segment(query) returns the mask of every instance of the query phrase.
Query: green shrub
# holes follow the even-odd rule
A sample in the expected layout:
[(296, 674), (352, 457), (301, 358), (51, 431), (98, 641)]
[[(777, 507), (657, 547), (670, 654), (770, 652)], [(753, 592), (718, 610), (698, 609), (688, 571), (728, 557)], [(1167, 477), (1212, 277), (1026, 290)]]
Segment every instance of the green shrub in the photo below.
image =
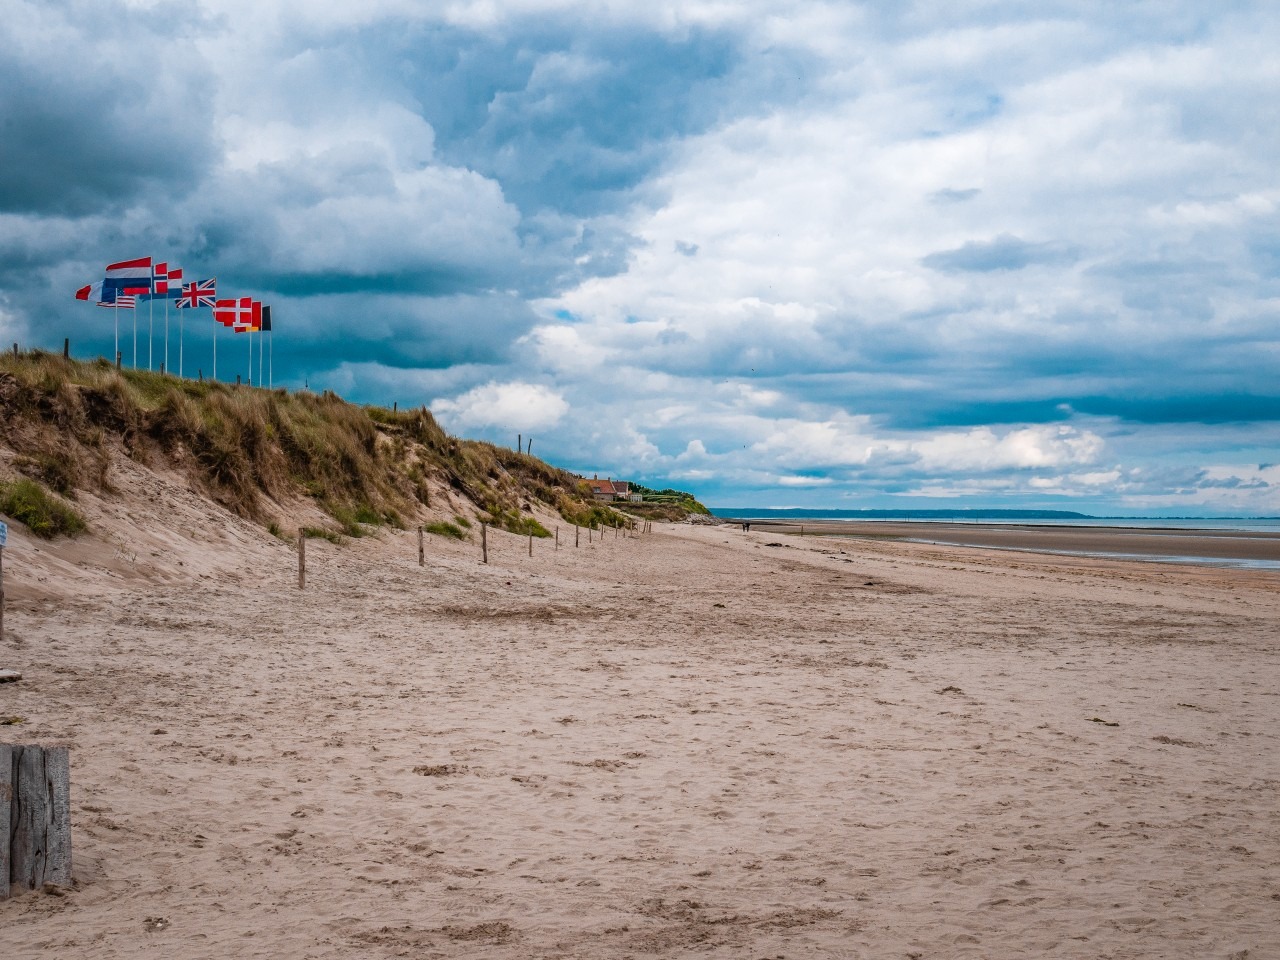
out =
[(14, 481), (0, 482), (0, 512), (25, 525), (34, 534), (47, 540), (59, 535), (75, 536), (88, 528), (85, 520), (71, 507), (45, 490), (41, 485), (29, 479), (20, 479)]
[(336, 531), (330, 530), (326, 528), (312, 527), (303, 527), (303, 536), (309, 539), (323, 539), (334, 544), (338, 544), (342, 542), (342, 536)]
[(435, 522), (425, 526), (426, 532), (459, 540), (465, 540), (467, 536), (466, 532), (461, 528), (453, 523), (445, 522)]

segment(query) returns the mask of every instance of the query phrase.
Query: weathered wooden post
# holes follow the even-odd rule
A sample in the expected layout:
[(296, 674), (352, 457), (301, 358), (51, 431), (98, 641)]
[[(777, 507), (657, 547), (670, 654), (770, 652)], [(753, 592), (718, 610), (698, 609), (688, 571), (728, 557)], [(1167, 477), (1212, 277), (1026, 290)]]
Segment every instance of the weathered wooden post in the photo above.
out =
[(300, 527), (298, 533), (298, 589), (305, 589), (305, 545), (306, 537), (305, 528)]
[(575, 548), (578, 548), (580, 545), (580, 527), (576, 524), (574, 524), (575, 534)]
[[(0, 521), (0, 643), (3, 643), (4, 637), (4, 592), (3, 559), (6, 543), (7, 545), (7, 524)], [(3, 798), (0, 798), (1, 803)]]
[(71, 882), (71, 855), (69, 749), (65, 746), (49, 746), (0, 744), (0, 899), (6, 898), (15, 890), (41, 889), (47, 884), (66, 886)]
[(12, 347), (14, 359), (17, 359), (19, 355), (19, 345), (15, 342)]
[(594, 524), (589, 522), (588, 527), (588, 536), (589, 544), (593, 542), (593, 534)]
[(481, 534), (482, 550), (482, 562), (486, 564), (488, 563), (487, 545), (487, 523), (482, 522)]
[(417, 533), (418, 533), (418, 561), (420, 567), (425, 565), (424, 529), (422, 525), (419, 525)]
[(559, 529), (558, 524), (555, 529), (555, 550), (558, 551), (559, 547)]
[(116, 351), (115, 363), (117, 371), (120, 371), (122, 367), (122, 355), (121, 351)]
[(528, 542), (528, 553), (529, 557), (533, 557), (533, 535), (529, 533)]
[(69, 338), (64, 338), (64, 342), (63, 359), (69, 359)]

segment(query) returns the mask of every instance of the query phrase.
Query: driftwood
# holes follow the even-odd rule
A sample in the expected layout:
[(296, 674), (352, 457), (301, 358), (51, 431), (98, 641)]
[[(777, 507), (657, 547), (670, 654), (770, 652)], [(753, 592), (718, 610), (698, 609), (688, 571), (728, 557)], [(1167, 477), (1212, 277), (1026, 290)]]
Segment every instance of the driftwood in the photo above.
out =
[(71, 850), (69, 752), (67, 747), (0, 744), (0, 900), (15, 892), (42, 888), (48, 884), (67, 886), (71, 881)]

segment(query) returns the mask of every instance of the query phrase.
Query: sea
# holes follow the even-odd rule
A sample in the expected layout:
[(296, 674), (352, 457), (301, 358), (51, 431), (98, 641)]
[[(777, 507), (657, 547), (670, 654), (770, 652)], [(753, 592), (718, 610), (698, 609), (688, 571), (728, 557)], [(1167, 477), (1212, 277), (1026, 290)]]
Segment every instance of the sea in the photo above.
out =
[[(1207, 533), (1226, 531), (1280, 535), (1280, 517), (1099, 517), (1073, 513), (1044, 511), (968, 511), (953, 513), (934, 511), (915, 513), (892, 511), (858, 511), (732, 508), (712, 508), (711, 512), (717, 516), (745, 520), (770, 520), (802, 523), (807, 521), (827, 523), (847, 522), (909, 524), (947, 523), (953, 524), (1079, 527), (1104, 527), (1128, 529), (1168, 529)], [(1041, 549), (1034, 552), (1040, 552), (1169, 563), (1204, 565), (1280, 571), (1280, 561), (1239, 558), (1223, 558), (1188, 555), (1146, 555), (1101, 551), (1084, 552)], [(935, 537), (921, 536), (920, 541), (941, 542)]]

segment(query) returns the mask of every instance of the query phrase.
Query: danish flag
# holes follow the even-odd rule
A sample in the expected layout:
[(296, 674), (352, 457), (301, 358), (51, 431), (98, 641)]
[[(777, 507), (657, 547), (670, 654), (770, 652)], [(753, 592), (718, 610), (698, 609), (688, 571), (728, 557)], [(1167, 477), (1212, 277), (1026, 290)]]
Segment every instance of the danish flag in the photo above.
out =
[(249, 297), (242, 297), (237, 299), (218, 299), (214, 305), (214, 319), (225, 326), (231, 327), (237, 333), (261, 329), (261, 303)]
[(195, 281), (181, 286), (181, 293), (176, 302), (176, 307), (183, 308), (214, 307), (216, 295), (216, 277), (205, 280)]

